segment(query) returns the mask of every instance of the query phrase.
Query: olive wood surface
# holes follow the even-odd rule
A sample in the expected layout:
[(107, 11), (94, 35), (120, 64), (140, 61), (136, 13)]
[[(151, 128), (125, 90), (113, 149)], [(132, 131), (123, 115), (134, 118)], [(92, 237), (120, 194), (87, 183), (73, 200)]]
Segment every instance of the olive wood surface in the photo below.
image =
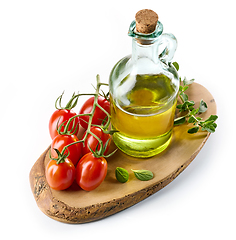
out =
[[(187, 131), (192, 125), (186, 124), (174, 127), (172, 140), (168, 148), (163, 152), (151, 158), (145, 159), (141, 159), (130, 157), (118, 150), (113, 156), (107, 159), (108, 163), (108, 168), (107, 175), (103, 183), (95, 190), (88, 192), (79, 188), (75, 182), (68, 190), (58, 191), (51, 189), (47, 183), (45, 176), (45, 166), (49, 160), (48, 147), (35, 163), (30, 172), (30, 183), (33, 194), (37, 204), (41, 211), (51, 218), (61, 222), (70, 223), (85, 223), (101, 219), (121, 211), (143, 200), (163, 188), (176, 178), (192, 161), (199, 152), (207, 140), (210, 134), (206, 132), (199, 132), (195, 134), (188, 134)], [(208, 110), (200, 115), (205, 120), (211, 115), (216, 113), (216, 104), (213, 97), (206, 88), (199, 84), (193, 83), (186, 92), (189, 96), (189, 100), (194, 100), (198, 108), (201, 98), (208, 104)], [(154, 174), (154, 179), (147, 181), (141, 181), (136, 179), (131, 169), (142, 169), (151, 170)], [(128, 182), (124, 183), (118, 182), (115, 177), (115, 171), (116, 167), (122, 167), (128, 170), (130, 174)]]

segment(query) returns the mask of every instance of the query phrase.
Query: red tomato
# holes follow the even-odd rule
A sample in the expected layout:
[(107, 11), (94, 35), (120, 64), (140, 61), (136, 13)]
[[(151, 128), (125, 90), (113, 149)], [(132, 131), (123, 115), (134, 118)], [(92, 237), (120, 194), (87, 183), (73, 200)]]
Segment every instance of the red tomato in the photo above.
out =
[[(59, 135), (57, 131), (57, 126), (58, 124), (58, 128), (64, 121), (66, 125), (68, 120), (72, 117), (76, 115), (76, 113), (72, 110), (62, 109), (58, 109), (60, 110), (56, 110), (52, 115), (49, 122), (49, 130), (51, 138), (54, 139), (55, 137), (55, 136)], [(78, 125), (77, 131), (74, 133), (76, 136), (79, 130), (79, 117), (75, 118), (74, 126)], [(73, 125), (73, 121), (72, 121), (69, 126), (68, 130), (71, 130)], [(61, 129), (63, 132), (64, 128), (64, 127), (62, 127)]]
[[(102, 130), (101, 128), (95, 126), (90, 128), (90, 131), (95, 134), (98, 138), (102, 140), (103, 146), (104, 147), (106, 142), (109, 140), (108, 144), (104, 153), (105, 154), (107, 153), (109, 149), (111, 136), (109, 134), (105, 134)], [(82, 147), (83, 156), (84, 155), (90, 152), (89, 146), (94, 151), (95, 151), (97, 146), (99, 143), (98, 141), (93, 135), (89, 134), (88, 135)], [(99, 145), (98, 150), (100, 150), (100, 145)], [(85, 136), (86, 132), (85, 132), (83, 137)]]
[(97, 158), (90, 152), (82, 157), (78, 163), (77, 167), (76, 168), (76, 181), (79, 186), (83, 189), (87, 191), (89, 191), (93, 190), (99, 186), (102, 183), (106, 176), (107, 172), (107, 162), (105, 158), (101, 157)]
[(47, 165), (46, 168), (46, 178), (49, 185), (52, 189), (58, 190), (62, 190), (66, 189), (71, 186), (75, 178), (75, 168), (73, 164), (70, 160), (71, 159), (66, 158), (65, 161), (65, 162), (57, 164), (55, 160), (50, 160)]
[[(59, 150), (59, 152), (62, 152), (62, 149), (69, 144), (80, 140), (74, 135), (57, 135), (53, 140), (51, 144), (51, 155), (53, 158), (57, 158), (58, 156), (55, 150), (53, 149), (55, 148)], [(77, 163), (82, 156), (82, 143), (76, 143), (78, 144), (73, 144), (73, 145), (68, 147), (70, 153), (68, 157), (72, 162), (76, 167), (76, 165)], [(66, 150), (64, 155), (68, 154), (68, 151)]]
[[(92, 119), (92, 124), (99, 125), (100, 125), (107, 116), (100, 108), (96, 107), (93, 118)], [(94, 99), (94, 97), (92, 97), (85, 101), (85, 102), (81, 108), (79, 114), (87, 114), (91, 112), (93, 107)], [(99, 96), (98, 99), (98, 104), (109, 113), (110, 113), (110, 103), (103, 97)], [(87, 129), (88, 126), (89, 116), (80, 116), (80, 123), (83, 128)]]

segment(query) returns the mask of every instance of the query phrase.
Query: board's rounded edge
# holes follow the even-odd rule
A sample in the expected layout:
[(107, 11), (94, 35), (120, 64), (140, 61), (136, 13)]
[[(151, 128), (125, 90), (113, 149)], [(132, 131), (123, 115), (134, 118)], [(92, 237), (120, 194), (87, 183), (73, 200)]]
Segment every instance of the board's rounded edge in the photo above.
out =
[(36, 202), (41, 211), (45, 213), (47, 216), (47, 214), (44, 209), (48, 209), (51, 203), (52, 197), (51, 189), (47, 183), (45, 175), (44, 161), (49, 149), (49, 146), (41, 155), (30, 170), (29, 178), (31, 190), (35, 199)]

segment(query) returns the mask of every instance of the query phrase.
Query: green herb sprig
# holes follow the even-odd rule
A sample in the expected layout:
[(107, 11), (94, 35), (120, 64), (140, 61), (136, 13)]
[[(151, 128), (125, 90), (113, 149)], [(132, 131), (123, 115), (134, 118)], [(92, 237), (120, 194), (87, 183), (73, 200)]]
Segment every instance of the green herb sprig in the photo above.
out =
[[(182, 112), (187, 114), (182, 116), (175, 119), (174, 121), (174, 125), (180, 125), (186, 123), (191, 123), (195, 126), (188, 130), (188, 133), (193, 134), (193, 133), (197, 133), (199, 130), (203, 131), (207, 131), (211, 133), (214, 133), (216, 129), (217, 125), (215, 122), (219, 116), (215, 115), (211, 115), (207, 120), (203, 121), (199, 114), (206, 112), (208, 108), (207, 103), (202, 100), (200, 101), (199, 106), (198, 108), (194, 108), (195, 104), (194, 100), (189, 101), (189, 97), (188, 96), (185, 92), (194, 81), (194, 79), (188, 80), (184, 77), (183, 82), (180, 77), (180, 84), (182, 81), (182, 85), (180, 85), (179, 90), (179, 97), (182, 103), (176, 106), (180, 113)], [(177, 62), (173, 63), (173, 64), (178, 71), (179, 67), (179, 66)]]

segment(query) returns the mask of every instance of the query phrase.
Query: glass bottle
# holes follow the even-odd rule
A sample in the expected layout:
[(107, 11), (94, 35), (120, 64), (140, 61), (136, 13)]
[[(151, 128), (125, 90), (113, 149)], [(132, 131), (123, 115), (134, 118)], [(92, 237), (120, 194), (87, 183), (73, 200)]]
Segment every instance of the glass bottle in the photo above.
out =
[(111, 118), (112, 128), (118, 131), (113, 136), (113, 140), (117, 147), (128, 155), (140, 158), (145, 158), (150, 157), (159, 153), (166, 149), (171, 140), (175, 112), (179, 85), (179, 79), (178, 74), (175, 68), (171, 63), (173, 57), (177, 46), (177, 39), (171, 34), (163, 34), (163, 25), (158, 20), (154, 31), (150, 33), (141, 33), (136, 31), (136, 21), (133, 21), (130, 26), (128, 36), (132, 37), (132, 55), (124, 57), (113, 68), (110, 74), (109, 84), (110, 88), (111, 112)]

